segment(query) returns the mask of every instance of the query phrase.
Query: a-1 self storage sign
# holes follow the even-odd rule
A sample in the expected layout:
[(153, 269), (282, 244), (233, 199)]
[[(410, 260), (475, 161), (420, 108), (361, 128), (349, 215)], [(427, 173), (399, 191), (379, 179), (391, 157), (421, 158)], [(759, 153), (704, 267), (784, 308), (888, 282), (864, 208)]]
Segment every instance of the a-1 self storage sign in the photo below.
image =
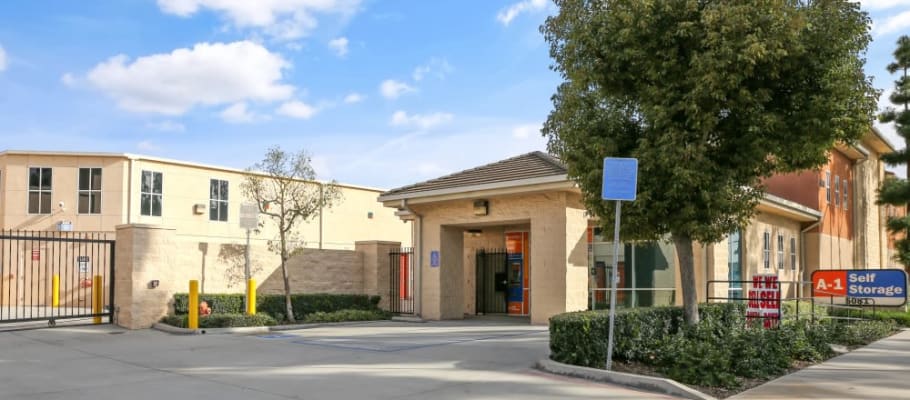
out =
[(819, 300), (832, 301), (836, 304), (901, 306), (907, 302), (907, 275), (905, 271), (896, 269), (883, 269), (881, 270), (818, 270), (812, 273), (812, 296)]

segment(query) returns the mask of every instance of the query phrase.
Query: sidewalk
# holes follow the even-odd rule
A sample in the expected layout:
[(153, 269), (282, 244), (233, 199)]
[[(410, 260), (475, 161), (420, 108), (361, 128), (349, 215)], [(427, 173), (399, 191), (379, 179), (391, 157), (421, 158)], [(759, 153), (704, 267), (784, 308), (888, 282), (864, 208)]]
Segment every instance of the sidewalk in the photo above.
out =
[(778, 379), (731, 397), (728, 399), (903, 399), (910, 398), (910, 330), (905, 330), (897, 334), (860, 349)]

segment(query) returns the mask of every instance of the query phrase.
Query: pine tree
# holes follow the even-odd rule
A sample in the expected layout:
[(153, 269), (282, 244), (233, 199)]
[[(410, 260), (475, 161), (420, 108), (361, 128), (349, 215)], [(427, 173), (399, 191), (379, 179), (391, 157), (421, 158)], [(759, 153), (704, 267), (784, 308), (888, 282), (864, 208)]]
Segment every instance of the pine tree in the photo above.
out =
[[(897, 42), (897, 48), (894, 53), (895, 60), (887, 66), (887, 70), (892, 74), (898, 73), (899, 77), (895, 82), (895, 87), (888, 100), (898, 108), (890, 107), (878, 116), (881, 123), (894, 123), (896, 131), (904, 140), (904, 148), (895, 152), (882, 156), (883, 161), (893, 166), (905, 164), (910, 178), (910, 152), (907, 147), (910, 143), (910, 100), (910, 78), (907, 73), (910, 68), (910, 36), (901, 36)], [(885, 180), (879, 192), (879, 204), (886, 204), (907, 209), (910, 204), (910, 184), (907, 179), (897, 178)], [(895, 244), (897, 249), (896, 259), (907, 267), (910, 267), (910, 221), (910, 216), (905, 215), (889, 218), (887, 225), (890, 232), (902, 236)]]

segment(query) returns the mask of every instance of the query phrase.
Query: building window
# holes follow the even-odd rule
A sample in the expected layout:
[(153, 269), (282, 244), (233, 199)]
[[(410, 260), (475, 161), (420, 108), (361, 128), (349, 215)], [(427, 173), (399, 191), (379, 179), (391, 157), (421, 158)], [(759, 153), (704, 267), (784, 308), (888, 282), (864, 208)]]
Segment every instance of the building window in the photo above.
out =
[(848, 210), (848, 184), (846, 179), (843, 179), (842, 184), (842, 192), (843, 198), (842, 203), (844, 210)]
[(784, 269), (784, 238), (782, 234), (778, 234), (777, 239), (777, 269)]
[(839, 178), (836, 174), (834, 177), (834, 202), (835, 206), (839, 205), (840, 197), (840, 180)]
[(141, 200), (141, 208), (140, 213), (144, 216), (155, 216), (160, 217), (162, 214), (162, 172), (142, 171), (141, 180), (141, 190), (140, 194)]
[(78, 213), (83, 214), (101, 214), (101, 194), (102, 168), (79, 168), (78, 197)]
[(796, 239), (791, 237), (790, 242), (790, 253), (791, 269), (796, 271), (797, 265), (796, 241)]
[(826, 195), (826, 200), (829, 204), (831, 201), (831, 184), (830, 186), (831, 175), (830, 171), (826, 171), (825, 174), (825, 178), (824, 182)]
[(228, 181), (224, 180), (210, 179), (210, 221), (228, 221)]
[(763, 237), (763, 264), (765, 269), (770, 269), (770, 256), (771, 252), (770, 247), (770, 232), (764, 232)]
[(52, 168), (29, 168), (28, 210), (29, 214), (51, 214), (52, 180)]

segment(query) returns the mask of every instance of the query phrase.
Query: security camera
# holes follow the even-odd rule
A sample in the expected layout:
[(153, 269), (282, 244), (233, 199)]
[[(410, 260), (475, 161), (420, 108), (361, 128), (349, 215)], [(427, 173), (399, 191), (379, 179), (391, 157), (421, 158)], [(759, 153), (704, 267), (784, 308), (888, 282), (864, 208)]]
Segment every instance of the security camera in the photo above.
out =
[(61, 200), (58, 204), (59, 209), (61, 210), (65, 210), (65, 203), (62, 201)]

